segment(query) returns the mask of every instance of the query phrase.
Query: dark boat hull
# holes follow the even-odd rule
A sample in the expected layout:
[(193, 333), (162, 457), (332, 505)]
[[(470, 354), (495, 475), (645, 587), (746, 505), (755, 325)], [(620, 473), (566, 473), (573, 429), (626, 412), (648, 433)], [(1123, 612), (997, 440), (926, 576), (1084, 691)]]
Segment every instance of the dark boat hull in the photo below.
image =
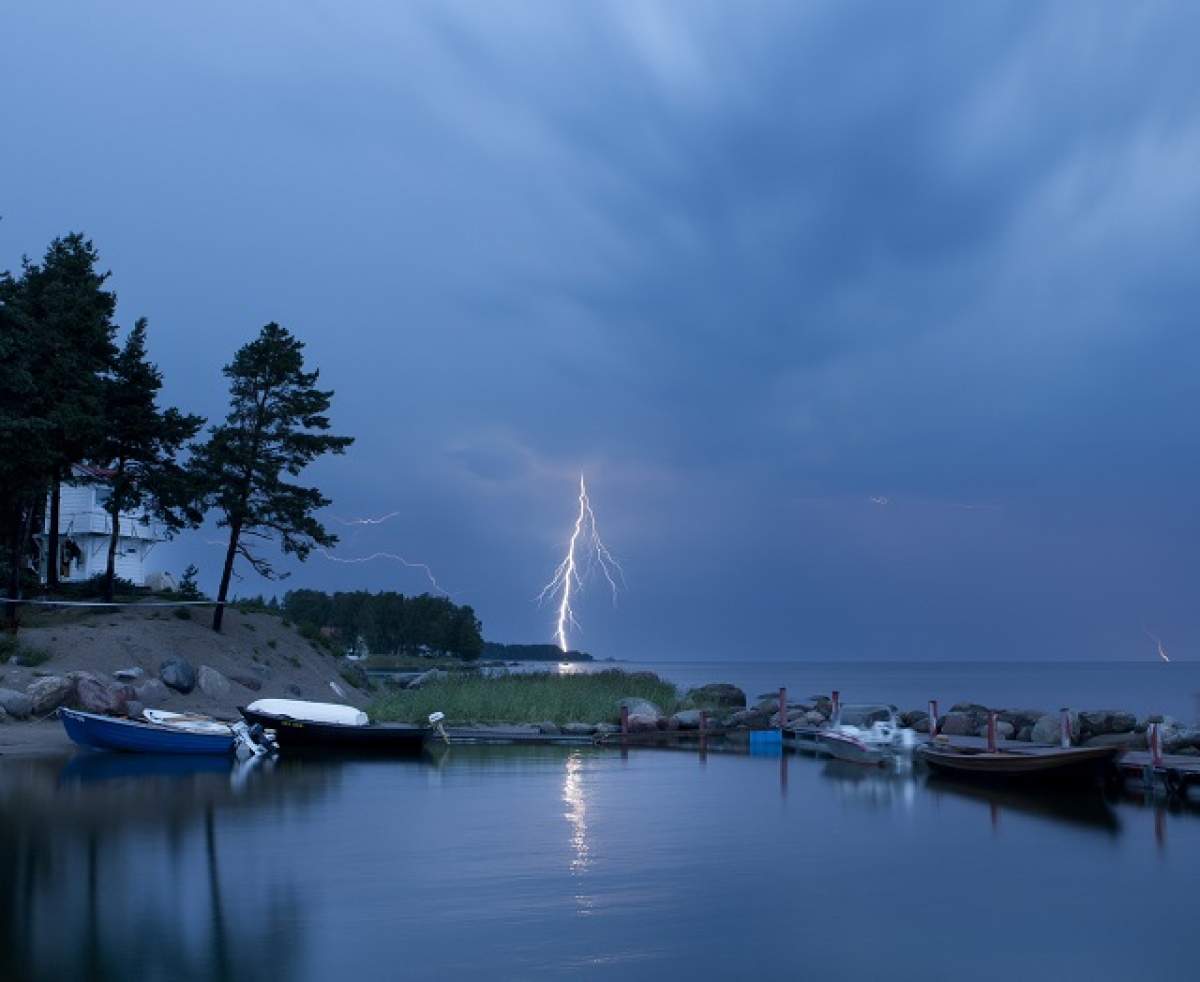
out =
[(991, 753), (970, 748), (936, 747), (927, 744), (920, 752), (922, 759), (932, 768), (945, 775), (974, 780), (1006, 782), (1069, 781), (1093, 781), (1107, 776), (1121, 751), (1115, 747), (1047, 749), (1034, 752), (1006, 751)]
[(138, 721), (114, 718), (64, 708), (59, 709), (59, 716), (69, 737), (77, 744), (94, 749), (153, 754), (178, 754), (215, 756), (231, 754), (234, 744), (233, 734), (219, 735), (195, 733)]
[(275, 739), (282, 752), (324, 753), (354, 755), (406, 756), (421, 753), (432, 730), (427, 727), (399, 725), (378, 725), (356, 726), (334, 723), (315, 722), (253, 711), (241, 707), (240, 712), (250, 726), (257, 723), (275, 732)]

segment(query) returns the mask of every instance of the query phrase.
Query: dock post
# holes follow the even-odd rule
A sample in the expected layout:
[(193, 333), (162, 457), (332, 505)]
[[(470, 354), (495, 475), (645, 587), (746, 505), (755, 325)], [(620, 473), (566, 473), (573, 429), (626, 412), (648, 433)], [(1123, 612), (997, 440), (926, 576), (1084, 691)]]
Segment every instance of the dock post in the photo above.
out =
[(622, 736), (627, 736), (629, 732), (629, 711), (627, 706), (622, 705), (620, 718), (621, 732)]
[(1071, 733), (1069, 709), (1065, 707), (1061, 708), (1060, 725), (1060, 746), (1068, 749), (1071, 745)]
[(1160, 729), (1162, 717), (1156, 715), (1149, 718), (1149, 731), (1148, 736), (1152, 767), (1163, 767), (1163, 760)]
[(992, 753), (997, 753), (997, 712), (990, 709), (987, 724), (987, 752)]
[(932, 698), (929, 702), (929, 735), (931, 740), (936, 736), (938, 721), (938, 700)]
[(831, 720), (836, 719), (838, 715), (840, 707), (840, 694), (839, 690), (832, 690), (831, 709)]
[(781, 739), (787, 723), (787, 691), (786, 687), (781, 687), (779, 691), (779, 728)]
[(699, 730), (702, 735), (706, 733), (708, 716), (706, 710), (701, 710), (699, 716)]

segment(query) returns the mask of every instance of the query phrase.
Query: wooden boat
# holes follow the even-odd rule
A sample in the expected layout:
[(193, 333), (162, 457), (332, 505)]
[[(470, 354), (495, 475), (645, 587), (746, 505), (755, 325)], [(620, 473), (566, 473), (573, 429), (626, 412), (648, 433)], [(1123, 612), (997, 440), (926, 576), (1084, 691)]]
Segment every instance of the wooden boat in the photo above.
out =
[(275, 741), (283, 753), (319, 753), (404, 756), (420, 753), (433, 730), (429, 727), (401, 724), (389, 725), (373, 724), (361, 725), (305, 719), (282, 713), (269, 713), (249, 707), (238, 709), (249, 725), (260, 724), (266, 729), (274, 732)]
[(198, 732), (194, 729), (163, 725), (145, 721), (104, 716), (62, 707), (59, 711), (59, 716), (69, 737), (77, 744), (87, 748), (153, 754), (180, 754), (227, 755), (232, 753), (235, 745), (235, 734), (229, 725), (207, 732)]
[(930, 743), (921, 747), (919, 752), (922, 759), (934, 769), (944, 773), (964, 777), (998, 780), (1027, 780), (1050, 779), (1067, 780), (1094, 779), (1106, 776), (1123, 750), (1119, 747), (1075, 747), (1065, 748), (1043, 747), (1016, 749), (1008, 747), (994, 751), (973, 747), (956, 746), (948, 743)]

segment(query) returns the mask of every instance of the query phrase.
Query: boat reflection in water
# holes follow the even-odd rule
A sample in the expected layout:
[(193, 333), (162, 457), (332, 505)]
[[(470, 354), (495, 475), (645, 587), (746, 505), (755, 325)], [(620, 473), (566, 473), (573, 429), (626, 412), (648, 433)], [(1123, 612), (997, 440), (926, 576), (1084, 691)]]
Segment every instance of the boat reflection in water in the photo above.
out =
[(299, 884), (277, 879), (261, 895), (229, 897), (222, 889), (222, 869), (241, 814), (249, 811), (302, 809), (316, 804), (341, 780), (338, 768), (292, 768), (285, 781), (265, 770), (234, 764), (229, 757), (82, 753), (70, 758), (5, 761), (0, 792), (0, 979), (117, 978), (286, 978), (301, 947), (298, 933)]

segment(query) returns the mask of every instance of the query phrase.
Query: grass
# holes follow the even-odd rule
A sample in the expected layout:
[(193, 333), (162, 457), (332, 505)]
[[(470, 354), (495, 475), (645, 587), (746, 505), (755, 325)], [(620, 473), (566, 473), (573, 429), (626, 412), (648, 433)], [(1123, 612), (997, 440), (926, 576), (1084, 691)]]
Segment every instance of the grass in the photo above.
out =
[(37, 667), (51, 659), (49, 651), (24, 644), (14, 637), (8, 636), (0, 638), (0, 664), (6, 663), (11, 660), (16, 664), (25, 667)]
[(453, 656), (433, 655), (371, 655), (362, 663), (364, 668), (369, 671), (375, 670), (405, 672), (423, 672), (432, 669), (451, 671), (473, 670), (479, 667), (478, 662), (464, 660)]
[(513, 674), (496, 678), (458, 677), (428, 684), (420, 689), (395, 692), (378, 698), (369, 709), (373, 719), (421, 723), (434, 711), (445, 712), (448, 723), (535, 723), (544, 721), (598, 723), (620, 721), (619, 699), (636, 696), (651, 701), (666, 713), (674, 712), (679, 706), (679, 694), (675, 686), (649, 673), (628, 674), (615, 670), (595, 673), (563, 676), (545, 673)]

